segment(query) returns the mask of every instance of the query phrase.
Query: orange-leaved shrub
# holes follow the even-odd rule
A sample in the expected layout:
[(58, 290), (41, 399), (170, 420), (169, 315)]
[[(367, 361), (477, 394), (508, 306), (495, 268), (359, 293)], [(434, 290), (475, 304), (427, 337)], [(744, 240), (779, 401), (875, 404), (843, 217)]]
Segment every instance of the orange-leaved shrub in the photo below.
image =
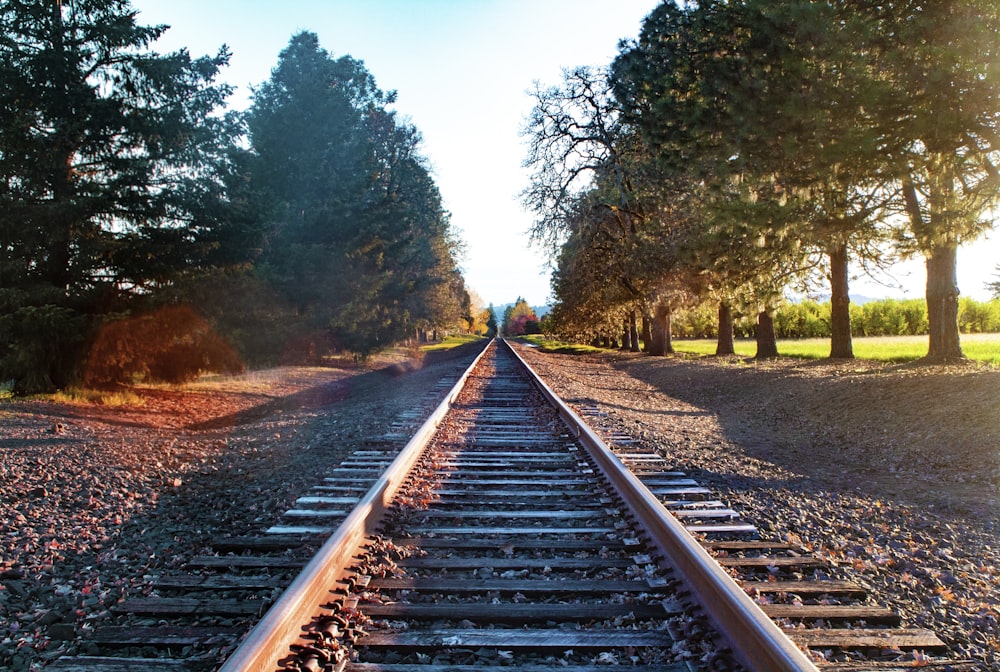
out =
[(222, 372), (237, 373), (243, 371), (244, 365), (230, 345), (201, 317), (188, 306), (168, 306), (149, 313), (108, 323), (101, 329), (90, 350), (82, 382), (86, 386), (100, 388), (120, 386), (136, 382), (163, 382), (176, 384), (192, 380), (203, 372)]

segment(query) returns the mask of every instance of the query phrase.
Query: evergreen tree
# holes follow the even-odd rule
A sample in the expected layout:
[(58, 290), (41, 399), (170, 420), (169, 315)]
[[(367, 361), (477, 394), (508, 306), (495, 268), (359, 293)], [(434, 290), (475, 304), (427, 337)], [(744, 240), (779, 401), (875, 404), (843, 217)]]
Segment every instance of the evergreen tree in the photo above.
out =
[(212, 82), (229, 59), (225, 48), (216, 56), (194, 59), (185, 51), (160, 56), (147, 49), (166, 28), (138, 26), (127, 0), (11, 0), (0, 4), (0, 149), (0, 379), (13, 379), (19, 393), (47, 389), (70, 382), (82, 358), (88, 336), (103, 314), (127, 309), (134, 297), (146, 297), (189, 266), (205, 262), (214, 232), (209, 197), (216, 196), (230, 157), (231, 124), (215, 114), (229, 90)]
[(269, 80), (256, 90), (247, 121), (256, 162), (253, 172), (254, 189), (265, 197), (269, 222), (265, 249), (258, 266), (259, 274), (295, 305), (298, 321), (322, 334), (328, 345), (366, 356), (405, 337), (414, 331), (458, 325), (468, 313), (468, 300), (456, 260), (461, 245), (454, 238), (438, 191), (418, 150), (421, 137), (412, 126), (399, 123), (390, 108), (396, 93), (381, 91), (363, 63), (348, 56), (334, 58), (320, 46), (317, 35), (304, 31), (291, 38)]
[(892, 41), (886, 40), (878, 54), (879, 74), (891, 82), (893, 97), (885, 106), (880, 119), (884, 135), (904, 140), (897, 154), (902, 208), (909, 220), (910, 244), (925, 257), (927, 274), (926, 294), (929, 335), (928, 360), (944, 360), (962, 358), (958, 323), (959, 299), (956, 272), (958, 246), (975, 240), (993, 224), (991, 214), (1000, 202), (1000, 36), (1000, 6), (992, 0), (969, 0), (959, 3), (924, 3), (892, 2), (869, 9), (869, 16)]
[[(829, 271), (834, 304), (832, 356), (851, 356), (847, 265), (849, 253), (878, 265), (887, 230), (877, 222), (895, 207), (909, 217), (908, 249), (926, 255), (928, 274), (927, 298), (931, 327), (929, 358), (961, 357), (957, 330), (958, 291), (955, 281), (955, 248), (976, 238), (989, 225), (985, 217), (1000, 195), (998, 130), (1000, 90), (995, 65), (1000, 45), (1000, 14), (996, 2), (936, 3), (912, 2), (861, 3), (749, 0), (696, 3), (664, 2), (645, 20), (639, 41), (626, 45), (613, 67), (616, 97), (622, 101), (626, 119), (638, 126), (667, 172), (692, 174), (709, 186), (756, 185), (744, 226), (765, 223), (764, 240), (799, 242), (796, 252), (823, 253)], [(776, 204), (792, 216), (775, 220)]]

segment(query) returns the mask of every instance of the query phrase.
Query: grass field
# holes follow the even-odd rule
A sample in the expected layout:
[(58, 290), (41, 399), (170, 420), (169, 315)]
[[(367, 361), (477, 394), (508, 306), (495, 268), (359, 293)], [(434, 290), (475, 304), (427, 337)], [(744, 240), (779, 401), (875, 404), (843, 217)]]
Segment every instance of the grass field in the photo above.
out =
[(441, 341), (422, 346), (421, 345), (420, 350), (427, 352), (442, 350), (446, 350), (482, 339), (483, 337), (475, 335), (453, 335), (447, 337)]
[[(855, 337), (852, 342), (856, 358), (890, 362), (905, 362), (918, 360), (926, 355), (928, 344), (926, 336), (899, 336), (895, 337)], [(966, 334), (961, 337), (963, 352), (968, 359), (992, 366), (1000, 366), (1000, 334)], [(778, 341), (778, 351), (782, 356), (797, 357), (807, 359), (823, 359), (829, 356), (830, 339), (789, 339)], [(676, 338), (672, 343), (678, 353), (704, 356), (714, 354), (716, 346), (715, 339), (681, 340)], [(576, 345), (542, 337), (534, 336), (527, 339), (545, 350), (572, 353), (598, 350), (589, 346)], [(756, 343), (752, 340), (737, 340), (735, 344), (736, 355), (751, 357), (756, 353)]]

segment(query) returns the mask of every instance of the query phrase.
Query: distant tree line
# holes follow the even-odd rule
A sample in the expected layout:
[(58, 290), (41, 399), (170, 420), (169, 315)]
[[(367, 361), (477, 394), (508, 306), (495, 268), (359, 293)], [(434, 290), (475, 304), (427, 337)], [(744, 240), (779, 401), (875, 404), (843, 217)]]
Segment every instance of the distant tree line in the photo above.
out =
[(268, 80), (256, 88), (246, 113), (225, 111), (230, 88), (217, 82), (230, 53), (194, 59), (186, 50), (160, 55), (151, 46), (167, 27), (141, 27), (127, 0), (19, 0), (0, 4), (0, 212), (0, 384), (10, 380), (21, 394), (74, 384), (118, 384), (140, 378), (179, 379), (206, 369), (238, 369), (244, 364), (320, 358), (336, 350), (362, 357), (423, 331), (472, 328), (476, 321), (456, 259), (462, 250), (420, 149), (420, 133), (390, 110), (396, 94), (380, 90), (361, 61), (324, 52), (315, 33), (293, 35)]
[(862, 314), (849, 301), (849, 268), (875, 271), (902, 257), (923, 255), (928, 278), (924, 303), (929, 361), (962, 358), (959, 333), (962, 304), (956, 281), (956, 249), (990, 229), (1000, 194), (1000, 9), (994, 0), (954, 2), (813, 2), (809, 0), (710, 0), (696, 3), (663, 2), (645, 20), (638, 38), (624, 43), (609, 67), (567, 69), (560, 85), (535, 88), (535, 105), (524, 129), (531, 180), (522, 200), (535, 216), (533, 238), (549, 250), (555, 269), (551, 286), (557, 303), (544, 325), (562, 335), (616, 342), (636, 351), (642, 342), (652, 354), (668, 354), (680, 311), (711, 304), (719, 354), (732, 354), (734, 325), (752, 322), (759, 357), (777, 356), (776, 336), (789, 325), (777, 317), (788, 293), (825, 287), (831, 298), (825, 322), (833, 357), (852, 358), (852, 333), (869, 333)]
[[(922, 299), (882, 299), (861, 304), (851, 303), (852, 329), (857, 336), (870, 336), (927, 335), (929, 326), (926, 301)], [(774, 325), (776, 336), (783, 339), (808, 338), (831, 338), (831, 301), (804, 300), (793, 303), (787, 303), (774, 311)], [(958, 323), (961, 334), (1000, 333), (1000, 299), (982, 302), (963, 296), (959, 302)], [(674, 337), (682, 338), (716, 338), (718, 325), (715, 307), (707, 304), (678, 310), (672, 321)], [(740, 338), (755, 338), (756, 321), (747, 317), (733, 321), (734, 335)]]
[(504, 311), (503, 319), (500, 330), (504, 336), (520, 336), (541, 333), (540, 321), (534, 310), (523, 297), (518, 297), (514, 304), (507, 306)]

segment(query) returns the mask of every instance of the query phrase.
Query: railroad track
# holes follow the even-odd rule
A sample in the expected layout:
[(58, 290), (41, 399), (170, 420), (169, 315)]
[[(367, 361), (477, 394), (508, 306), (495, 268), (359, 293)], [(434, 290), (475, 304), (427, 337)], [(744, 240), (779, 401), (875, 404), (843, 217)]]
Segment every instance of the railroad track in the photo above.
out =
[[(158, 578), (156, 586), (183, 596), (151, 598), (150, 602), (170, 601), (210, 624), (182, 625), (165, 620), (151, 629), (127, 626), (130, 648), (119, 658), (98, 655), (59, 660), (52, 669), (101, 671), (212, 668), (231, 632), (218, 627), (219, 618), (255, 616), (292, 573), (301, 571), (221, 669), (227, 671), (291, 669), (363, 672), (455, 672), (501, 666), (531, 672), (554, 669), (586, 672), (612, 665), (630, 665), (654, 672), (696, 669), (816, 670), (799, 647), (838, 652), (839, 670), (894, 669), (885, 652), (943, 647), (933, 634), (899, 627), (893, 615), (856, 600), (865, 597), (859, 587), (825, 577), (820, 561), (786, 544), (757, 539), (753, 527), (657, 455), (635, 449), (627, 436), (608, 436), (617, 456), (540, 382), (532, 379), (513, 353), (498, 343), (465, 375), (403, 449), (375, 444), (342, 464), (262, 538), (235, 540), (217, 550), (231, 554), (203, 559), (197, 573)], [(311, 560), (301, 547), (325, 539)], [(583, 409), (599, 425), (599, 412)], [(973, 669), (953, 660), (951, 669)], [(157, 657), (136, 659), (137, 650)]]

